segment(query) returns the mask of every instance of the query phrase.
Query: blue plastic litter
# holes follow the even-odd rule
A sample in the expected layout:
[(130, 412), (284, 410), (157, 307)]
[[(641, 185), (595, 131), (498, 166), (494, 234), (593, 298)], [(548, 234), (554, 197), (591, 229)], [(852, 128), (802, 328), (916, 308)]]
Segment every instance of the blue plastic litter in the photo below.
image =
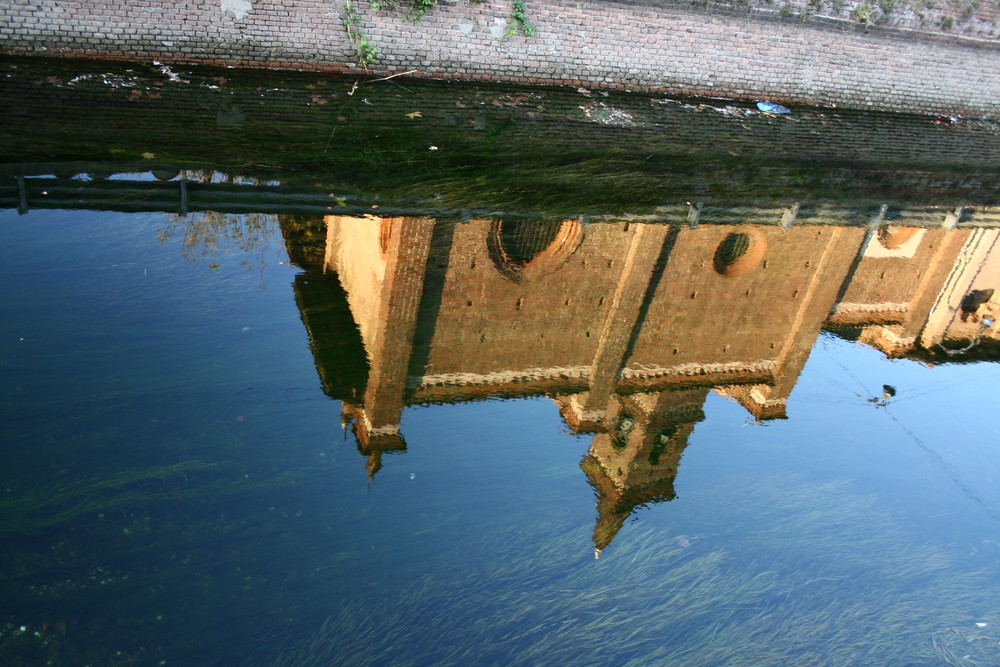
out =
[(792, 112), (789, 109), (774, 103), (763, 101), (761, 101), (756, 103), (757, 108), (762, 112), (776, 114), (787, 114)]

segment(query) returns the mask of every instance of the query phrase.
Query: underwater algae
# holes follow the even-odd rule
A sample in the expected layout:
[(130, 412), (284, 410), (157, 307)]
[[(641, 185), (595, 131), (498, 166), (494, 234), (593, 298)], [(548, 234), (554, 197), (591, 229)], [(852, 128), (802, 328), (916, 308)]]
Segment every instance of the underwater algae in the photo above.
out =
[(50, 529), (66, 525), (82, 517), (103, 512), (137, 507), (145, 503), (160, 502), (192, 495), (192, 488), (188, 486), (188, 475), (220, 468), (222, 464), (192, 460), (170, 465), (158, 466), (140, 470), (126, 470), (109, 476), (57, 484), (39, 485), (16, 495), (9, 495), (0, 500), (0, 534), (39, 535)]
[[(460, 551), (481, 555), (470, 563), (457, 558), (447, 577), (428, 575), (376, 600), (342, 600), (313, 635), (286, 646), (273, 658), (276, 665), (367, 664), (569, 664), (800, 665), (939, 664), (962, 636), (954, 628), (975, 628), (976, 619), (997, 615), (996, 596), (984, 574), (953, 568), (955, 557), (942, 546), (910, 543), (911, 537), (869, 499), (841, 482), (811, 484), (797, 477), (759, 479), (750, 490), (745, 483), (717, 493), (745, 498), (779, 498), (780, 510), (753, 524), (727, 525), (728, 519), (704, 516), (699, 536), (672, 536), (652, 527), (622, 535), (614, 550), (597, 561), (580, 554), (584, 531), (556, 516), (541, 524), (504, 527)], [(748, 516), (761, 508), (749, 502)]]

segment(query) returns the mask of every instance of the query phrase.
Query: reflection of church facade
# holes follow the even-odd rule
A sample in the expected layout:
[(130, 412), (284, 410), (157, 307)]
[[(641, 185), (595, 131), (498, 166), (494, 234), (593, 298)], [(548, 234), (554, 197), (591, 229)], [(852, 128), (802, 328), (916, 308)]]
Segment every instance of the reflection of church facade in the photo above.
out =
[[(406, 405), (470, 400), (490, 396), (550, 395), (571, 430), (594, 435), (581, 466), (598, 494), (598, 518), (593, 540), (600, 553), (638, 504), (671, 499), (680, 458), (710, 390), (732, 398), (759, 419), (784, 418), (787, 399), (822, 328), (830, 327), (896, 355), (923, 353), (924, 358), (959, 359), (986, 348), (993, 341), (994, 287), (1000, 285), (1000, 253), (992, 253), (1000, 231), (955, 227), (956, 214), (942, 209), (938, 223), (909, 226), (883, 211), (839, 225), (794, 224), (794, 211), (777, 212), (773, 224), (743, 225), (717, 224), (703, 218), (695, 224), (587, 223), (580, 220), (545, 222), (326, 217), (321, 224), (283, 225), (293, 260), (307, 270), (297, 279), (296, 292), (327, 393), (343, 401), (345, 423), (351, 422), (371, 475), (380, 468), (382, 452), (406, 447), (399, 425)], [(329, 332), (335, 291), (358, 329), (368, 365), (347, 381), (345, 342)]]

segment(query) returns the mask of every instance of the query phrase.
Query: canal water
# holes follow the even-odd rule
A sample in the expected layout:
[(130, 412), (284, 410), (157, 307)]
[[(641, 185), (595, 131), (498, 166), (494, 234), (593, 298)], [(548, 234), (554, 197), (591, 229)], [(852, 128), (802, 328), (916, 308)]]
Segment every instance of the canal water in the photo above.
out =
[[(191, 128), (219, 142), (204, 148), (177, 132), (178, 116), (156, 105), (180, 84), (152, 65), (126, 81), (123, 66), (75, 65), (76, 71), (8, 77), (5, 107), (19, 146), (4, 151), (0, 216), (0, 537), (0, 663), (7, 665), (996, 665), (1000, 660), (1000, 435), (993, 399), (1000, 389), (994, 319), (1000, 310), (995, 128), (984, 121), (855, 115), (802, 108), (783, 118), (724, 101), (605, 99), (592, 91), (504, 91), (384, 82), (362, 101), (347, 95), (355, 81), (248, 83), (230, 93), (243, 101), (188, 105), (212, 123)], [(273, 93), (293, 129), (250, 133), (251, 97)], [(238, 74), (170, 70), (213, 96)], [(75, 144), (59, 143), (59, 113), (93, 132)], [(101, 125), (131, 99), (140, 127)], [(880, 136), (886, 151), (876, 160), (848, 139)], [(576, 101), (578, 120), (536, 118), (552, 107), (571, 113)], [(364, 107), (390, 106), (393, 118), (365, 119)], [(79, 98), (66, 83), (76, 77), (94, 88)], [(433, 137), (413, 125), (436, 118)], [(464, 157), (440, 156), (461, 142)], [(491, 150), (503, 165), (483, 166)]]

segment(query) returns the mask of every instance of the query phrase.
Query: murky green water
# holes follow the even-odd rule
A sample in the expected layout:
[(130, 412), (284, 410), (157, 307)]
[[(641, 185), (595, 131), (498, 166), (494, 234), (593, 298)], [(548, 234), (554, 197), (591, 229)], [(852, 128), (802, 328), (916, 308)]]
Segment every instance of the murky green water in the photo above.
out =
[[(658, 165), (633, 182), (612, 178), (637, 158), (628, 145), (600, 146), (587, 172), (615, 163), (604, 180), (571, 175), (577, 203), (553, 180), (555, 155), (522, 166), (550, 188), (530, 208), (516, 208), (536, 185), (489, 170), (477, 181), (434, 162), (392, 166), (388, 190), (362, 184), (357, 172), (312, 182), (298, 152), (285, 176), (247, 165), (242, 173), (286, 183), (253, 204), (207, 187), (213, 164), (148, 137), (149, 151), (185, 172), (189, 200), (151, 196), (153, 176), (117, 155), (43, 155), (34, 166), (7, 156), (0, 226), (0, 536), (0, 663), (14, 665), (430, 665), (501, 664), (662, 665), (995, 665), (1000, 659), (1000, 455), (994, 399), (999, 384), (992, 289), (1000, 280), (990, 176), (996, 169), (989, 126), (948, 123), (944, 156), (968, 143), (985, 147), (973, 166), (932, 167), (902, 138), (894, 162), (864, 164), (865, 173), (919, 175), (865, 183), (858, 160), (831, 147), (817, 172), (786, 169), (759, 195), (742, 161), (738, 186), (692, 177), (622, 209), (631, 188), (694, 169), (697, 156), (670, 172), (664, 145), (650, 145)], [(823, 139), (824, 122), (780, 127), (778, 119), (703, 110), (677, 102), (693, 120), (712, 114), (730, 124), (704, 129), (728, 152), (736, 142), (758, 157), (767, 151), (747, 138), (757, 131)], [(121, 182), (116, 204), (48, 205), (49, 192)], [(469, 91), (446, 101), (459, 114), (476, 94), (490, 110), (522, 109), (523, 99)], [(638, 139), (634, 127), (600, 126), (593, 136), (575, 124), (573, 141)], [(497, 117), (455, 118), (471, 148)], [(453, 185), (436, 199), (393, 188), (406, 181)], [(530, 137), (535, 117), (513, 117), (515, 131)], [(37, 134), (22, 141), (48, 152), (57, 144)], [(399, 140), (423, 116), (396, 119)], [(852, 119), (852, 127), (875, 131), (884, 120)], [(915, 118), (885, 125), (903, 138)], [(317, 191), (334, 197), (329, 209), (314, 203)], [(280, 153), (272, 137), (253, 151)], [(232, 113), (210, 131), (231, 132)], [(283, 214), (276, 196), (297, 197)], [(344, 165), (317, 159), (320, 172)], [(682, 200), (684, 187), (706, 198)]]

